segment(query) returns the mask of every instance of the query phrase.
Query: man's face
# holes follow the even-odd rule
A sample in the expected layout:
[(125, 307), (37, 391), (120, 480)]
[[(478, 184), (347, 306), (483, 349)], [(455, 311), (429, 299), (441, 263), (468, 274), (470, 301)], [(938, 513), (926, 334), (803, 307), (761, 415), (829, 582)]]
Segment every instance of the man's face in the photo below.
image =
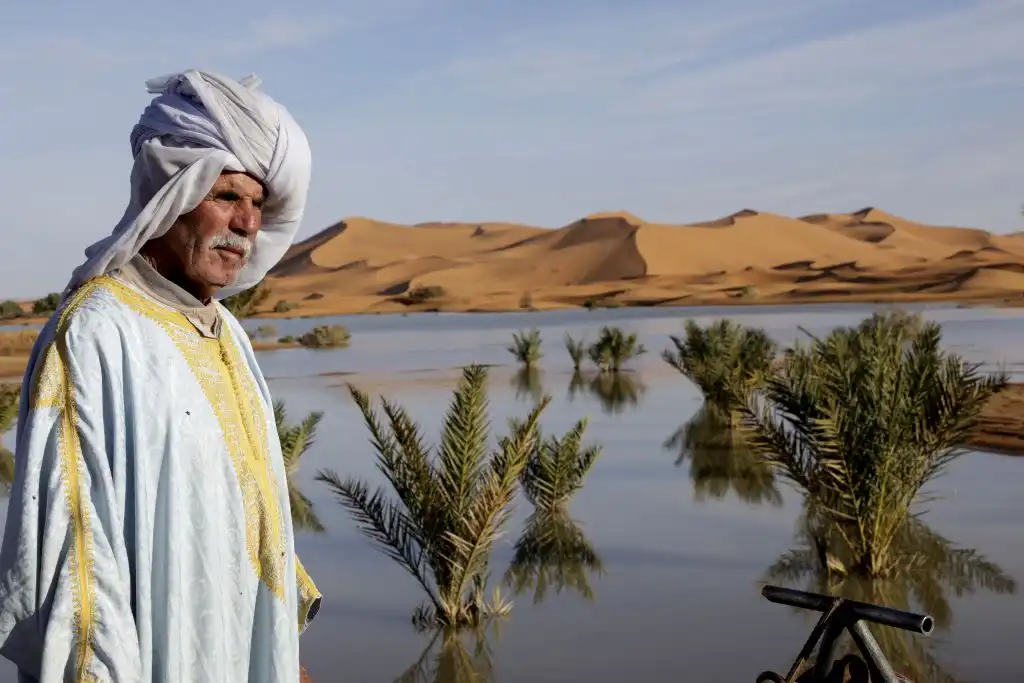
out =
[(263, 185), (246, 173), (224, 172), (218, 179), (205, 199), (192, 211), (182, 216), (165, 235), (146, 244), (142, 253), (150, 258), (159, 272), (203, 301), (209, 300), (219, 289), (232, 284), (248, 261), (255, 238), (261, 227), (261, 217), (265, 196)]

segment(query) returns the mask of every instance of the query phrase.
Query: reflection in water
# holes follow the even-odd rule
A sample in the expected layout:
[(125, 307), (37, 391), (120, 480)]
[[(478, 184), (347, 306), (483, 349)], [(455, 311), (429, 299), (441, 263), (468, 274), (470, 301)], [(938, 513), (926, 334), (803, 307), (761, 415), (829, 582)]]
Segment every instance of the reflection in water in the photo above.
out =
[(564, 589), (572, 589), (590, 601), (594, 597), (589, 581), (590, 573), (602, 576), (604, 572), (601, 560), (577, 522), (565, 510), (557, 509), (546, 512), (535, 512), (528, 518), (523, 533), (514, 545), (514, 557), (505, 575), (505, 583), (514, 589), (516, 596), (533, 588), (535, 605), (547, 597), (549, 588), (554, 588), (556, 595)]
[[(396, 679), (394, 683), (489, 683), (494, 680), (491, 648), (485, 627), (463, 635), (450, 631), (437, 631), (416, 661)], [(465, 641), (472, 638), (472, 648), (467, 648)]]
[(781, 505), (783, 500), (772, 471), (747, 444), (739, 431), (728, 426), (718, 413), (704, 404), (690, 420), (674, 432), (662, 445), (667, 450), (679, 450), (675, 465), (680, 467), (688, 458), (690, 462), (689, 474), (694, 487), (695, 500), (704, 501), (709, 496), (718, 500), (725, 498), (731, 489), (744, 503)]
[[(799, 589), (928, 614), (934, 618), (936, 631), (947, 631), (954, 620), (948, 597), (960, 597), (984, 590), (999, 594), (1016, 593), (1016, 582), (999, 567), (971, 549), (959, 548), (913, 517), (897, 536), (893, 552), (901, 558), (898, 570), (888, 578), (871, 580), (846, 574), (843, 569), (850, 562), (850, 553), (842, 541), (842, 531), (837, 525), (818, 519), (804, 511), (798, 536), (799, 547), (782, 555), (767, 571), (766, 580), (771, 583), (784, 583)], [(955, 683), (957, 679), (943, 670), (934, 657), (929, 639), (893, 628), (870, 624), (872, 632), (896, 671), (915, 681)], [(840, 645), (848, 648), (841, 653), (837, 648), (837, 657), (855, 650), (852, 643), (845, 639)]]
[(535, 403), (539, 402), (543, 396), (543, 389), (540, 370), (534, 367), (521, 366), (517, 371), (512, 380), (512, 384), (516, 392), (516, 398), (522, 400), (529, 400)]
[[(504, 583), (514, 589), (517, 596), (532, 589), (535, 605), (549, 596), (551, 587), (556, 594), (570, 588), (591, 601), (594, 595), (588, 579), (590, 574), (604, 575), (602, 561), (577, 523), (562, 507), (550, 512), (535, 512), (527, 520), (522, 534), (515, 544), (515, 555), (504, 576)], [(497, 617), (487, 620), (478, 628), (458, 633), (448, 630), (438, 630), (417, 660), (397, 679), (395, 683), (489, 683), (494, 680), (490, 630), (497, 638), (502, 619)]]
[(647, 389), (636, 375), (630, 372), (621, 370), (617, 372), (587, 373), (576, 371), (572, 375), (568, 389), (567, 396), (570, 402), (574, 400), (577, 394), (584, 391), (597, 398), (606, 414), (618, 414), (624, 412), (625, 408), (638, 406), (640, 398)]

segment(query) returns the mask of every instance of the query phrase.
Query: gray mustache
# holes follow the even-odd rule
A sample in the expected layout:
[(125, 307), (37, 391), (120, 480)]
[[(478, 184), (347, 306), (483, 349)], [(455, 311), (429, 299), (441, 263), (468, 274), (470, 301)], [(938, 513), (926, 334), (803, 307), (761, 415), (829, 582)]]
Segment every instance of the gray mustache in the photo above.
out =
[(242, 252), (244, 258), (248, 258), (252, 249), (252, 243), (245, 237), (232, 233), (218, 234), (213, 237), (210, 242), (210, 248), (214, 248), (225, 247), (238, 250)]

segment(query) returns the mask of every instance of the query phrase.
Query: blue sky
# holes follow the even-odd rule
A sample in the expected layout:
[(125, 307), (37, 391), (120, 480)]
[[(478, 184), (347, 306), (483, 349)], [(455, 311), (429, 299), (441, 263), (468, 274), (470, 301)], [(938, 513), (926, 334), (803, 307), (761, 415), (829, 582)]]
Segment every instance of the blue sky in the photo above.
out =
[(265, 0), (213, 3), (179, 0), (155, 8), (124, 0), (81, 3), (55, 0), (5, 10), (0, 30), (0, 131), (0, 200), (6, 220), (0, 291), (6, 296), (33, 296), (62, 287), (87, 245), (109, 233), (126, 206), (130, 165), (129, 132), (147, 101), (145, 79), (194, 66), (240, 76), (257, 72), (266, 91), (287, 106), (307, 131), (315, 160), (304, 237), (346, 216), (363, 215), (396, 222), (505, 220), (557, 227), (593, 211), (626, 209), (651, 221), (688, 222), (713, 218), (747, 207), (793, 215), (876, 206), (921, 221), (1010, 231), (1024, 228), (1024, 0), (635, 0), (504, 0), (341, 0), (286, 5)]

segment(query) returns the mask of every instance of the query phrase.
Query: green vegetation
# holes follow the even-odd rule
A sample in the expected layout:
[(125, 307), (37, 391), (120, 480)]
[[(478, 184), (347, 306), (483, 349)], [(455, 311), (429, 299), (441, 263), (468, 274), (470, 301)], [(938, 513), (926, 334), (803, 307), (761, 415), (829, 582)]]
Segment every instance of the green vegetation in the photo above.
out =
[(424, 286), (420, 285), (407, 291), (405, 294), (398, 298), (398, 302), (408, 305), (420, 304), (431, 300), (443, 297), (446, 293), (443, 287), (439, 286)]
[(511, 607), (496, 587), (489, 598), (486, 594), (490, 554), (508, 519), (522, 473), (534, 451), (538, 419), (549, 401), (545, 399), (497, 441), (497, 449), (489, 449), (485, 369), (477, 365), (465, 368), (445, 418), (439, 448), (433, 451), (424, 442), (419, 428), (403, 408), (382, 398), (382, 409), (388, 421), (386, 427), (371, 406), (368, 395), (350, 385), (350, 393), (362, 413), (376, 451), (378, 467), (387, 479), (392, 493), (382, 486), (371, 493), (367, 484), (353, 478), (343, 479), (327, 470), (317, 476), (330, 487), (361, 528), (364, 534), (415, 578), (427, 594), (428, 601), (415, 610), (412, 622), (419, 628), (445, 628), (478, 627), (491, 617), (507, 614)]
[(276, 313), (286, 313), (294, 309), (297, 305), (292, 302), (282, 299), (277, 302), (272, 310)]
[(513, 354), (517, 361), (527, 369), (531, 368), (539, 361), (543, 354), (541, 349), (542, 343), (541, 335), (538, 329), (534, 328), (527, 332), (521, 332), (513, 333), (513, 341), (512, 345), (508, 347), (508, 351)]
[[(526, 466), (519, 477), (524, 495), (535, 510), (541, 513), (551, 513), (564, 512), (575, 494), (582, 488), (585, 479), (603, 450), (597, 445), (583, 447), (583, 439), (587, 424), (587, 418), (579, 420), (562, 438), (551, 436), (544, 438), (538, 427), (533, 439), (534, 447)], [(513, 431), (521, 426), (513, 421)]]
[(694, 320), (687, 320), (684, 327), (685, 335), (681, 337), (669, 335), (676, 349), (663, 350), (662, 358), (696, 385), (702, 393), (707, 404), (720, 414), (726, 425), (733, 425), (737, 395), (744, 401), (756, 389), (763, 384), (771, 370), (776, 351), (775, 344), (764, 330), (745, 327), (723, 318), (702, 329)]
[[(15, 427), (19, 410), (20, 394), (20, 385), (13, 383), (0, 384), (0, 437)], [(14, 463), (13, 454), (0, 444), (0, 490), (6, 494), (13, 480), (14, 474)]]
[(0, 302), (0, 320), (10, 320), (25, 317), (25, 312), (19, 304), (12, 300), (8, 300)]
[(578, 341), (574, 340), (570, 334), (566, 332), (565, 339), (565, 346), (572, 360), (574, 372), (580, 372), (582, 361), (586, 358), (587, 346), (585, 340), (582, 339)]
[(1009, 383), (1006, 374), (982, 375), (977, 366), (941, 349), (940, 326), (925, 322), (910, 340), (905, 325), (891, 325), (883, 318), (872, 318), (855, 327), (835, 329), (828, 337), (791, 349), (755, 396), (742, 405), (742, 422), (752, 447), (784, 477), (801, 490), (815, 515), (828, 515), (849, 550), (842, 562), (844, 573), (881, 578), (900, 571), (905, 560), (893, 551), (896, 543), (914, 517), (911, 512), (921, 490), (961, 454), (984, 404)]
[(316, 349), (339, 348), (347, 348), (350, 342), (351, 336), (347, 329), (340, 325), (321, 325), (313, 328), (297, 338), (298, 343), (304, 347)]
[(252, 333), (251, 338), (256, 339), (265, 339), (272, 338), (277, 336), (277, 329), (274, 325), (265, 324), (257, 327)]
[(302, 421), (294, 425), (288, 424), (285, 404), (281, 401), (274, 401), (274, 414), (288, 485), (290, 507), (294, 528), (298, 530), (322, 533), (325, 529), (315, 512), (313, 503), (301, 492), (295, 481), (303, 455), (314, 443), (317, 428), (323, 416), (320, 412), (309, 413)]
[(219, 302), (233, 315), (239, 319), (247, 318), (253, 316), (269, 297), (271, 293), (271, 288), (262, 281), (253, 287), (226, 298)]
[(646, 352), (645, 347), (639, 343), (637, 334), (624, 332), (621, 328), (605, 326), (601, 330), (597, 340), (588, 349), (588, 355), (592, 362), (602, 373), (607, 372), (617, 373), (626, 362)]
[(49, 315), (56, 311), (60, 303), (60, 294), (55, 292), (47, 295), (33, 302), (32, 308), (33, 314), (40, 315)]

